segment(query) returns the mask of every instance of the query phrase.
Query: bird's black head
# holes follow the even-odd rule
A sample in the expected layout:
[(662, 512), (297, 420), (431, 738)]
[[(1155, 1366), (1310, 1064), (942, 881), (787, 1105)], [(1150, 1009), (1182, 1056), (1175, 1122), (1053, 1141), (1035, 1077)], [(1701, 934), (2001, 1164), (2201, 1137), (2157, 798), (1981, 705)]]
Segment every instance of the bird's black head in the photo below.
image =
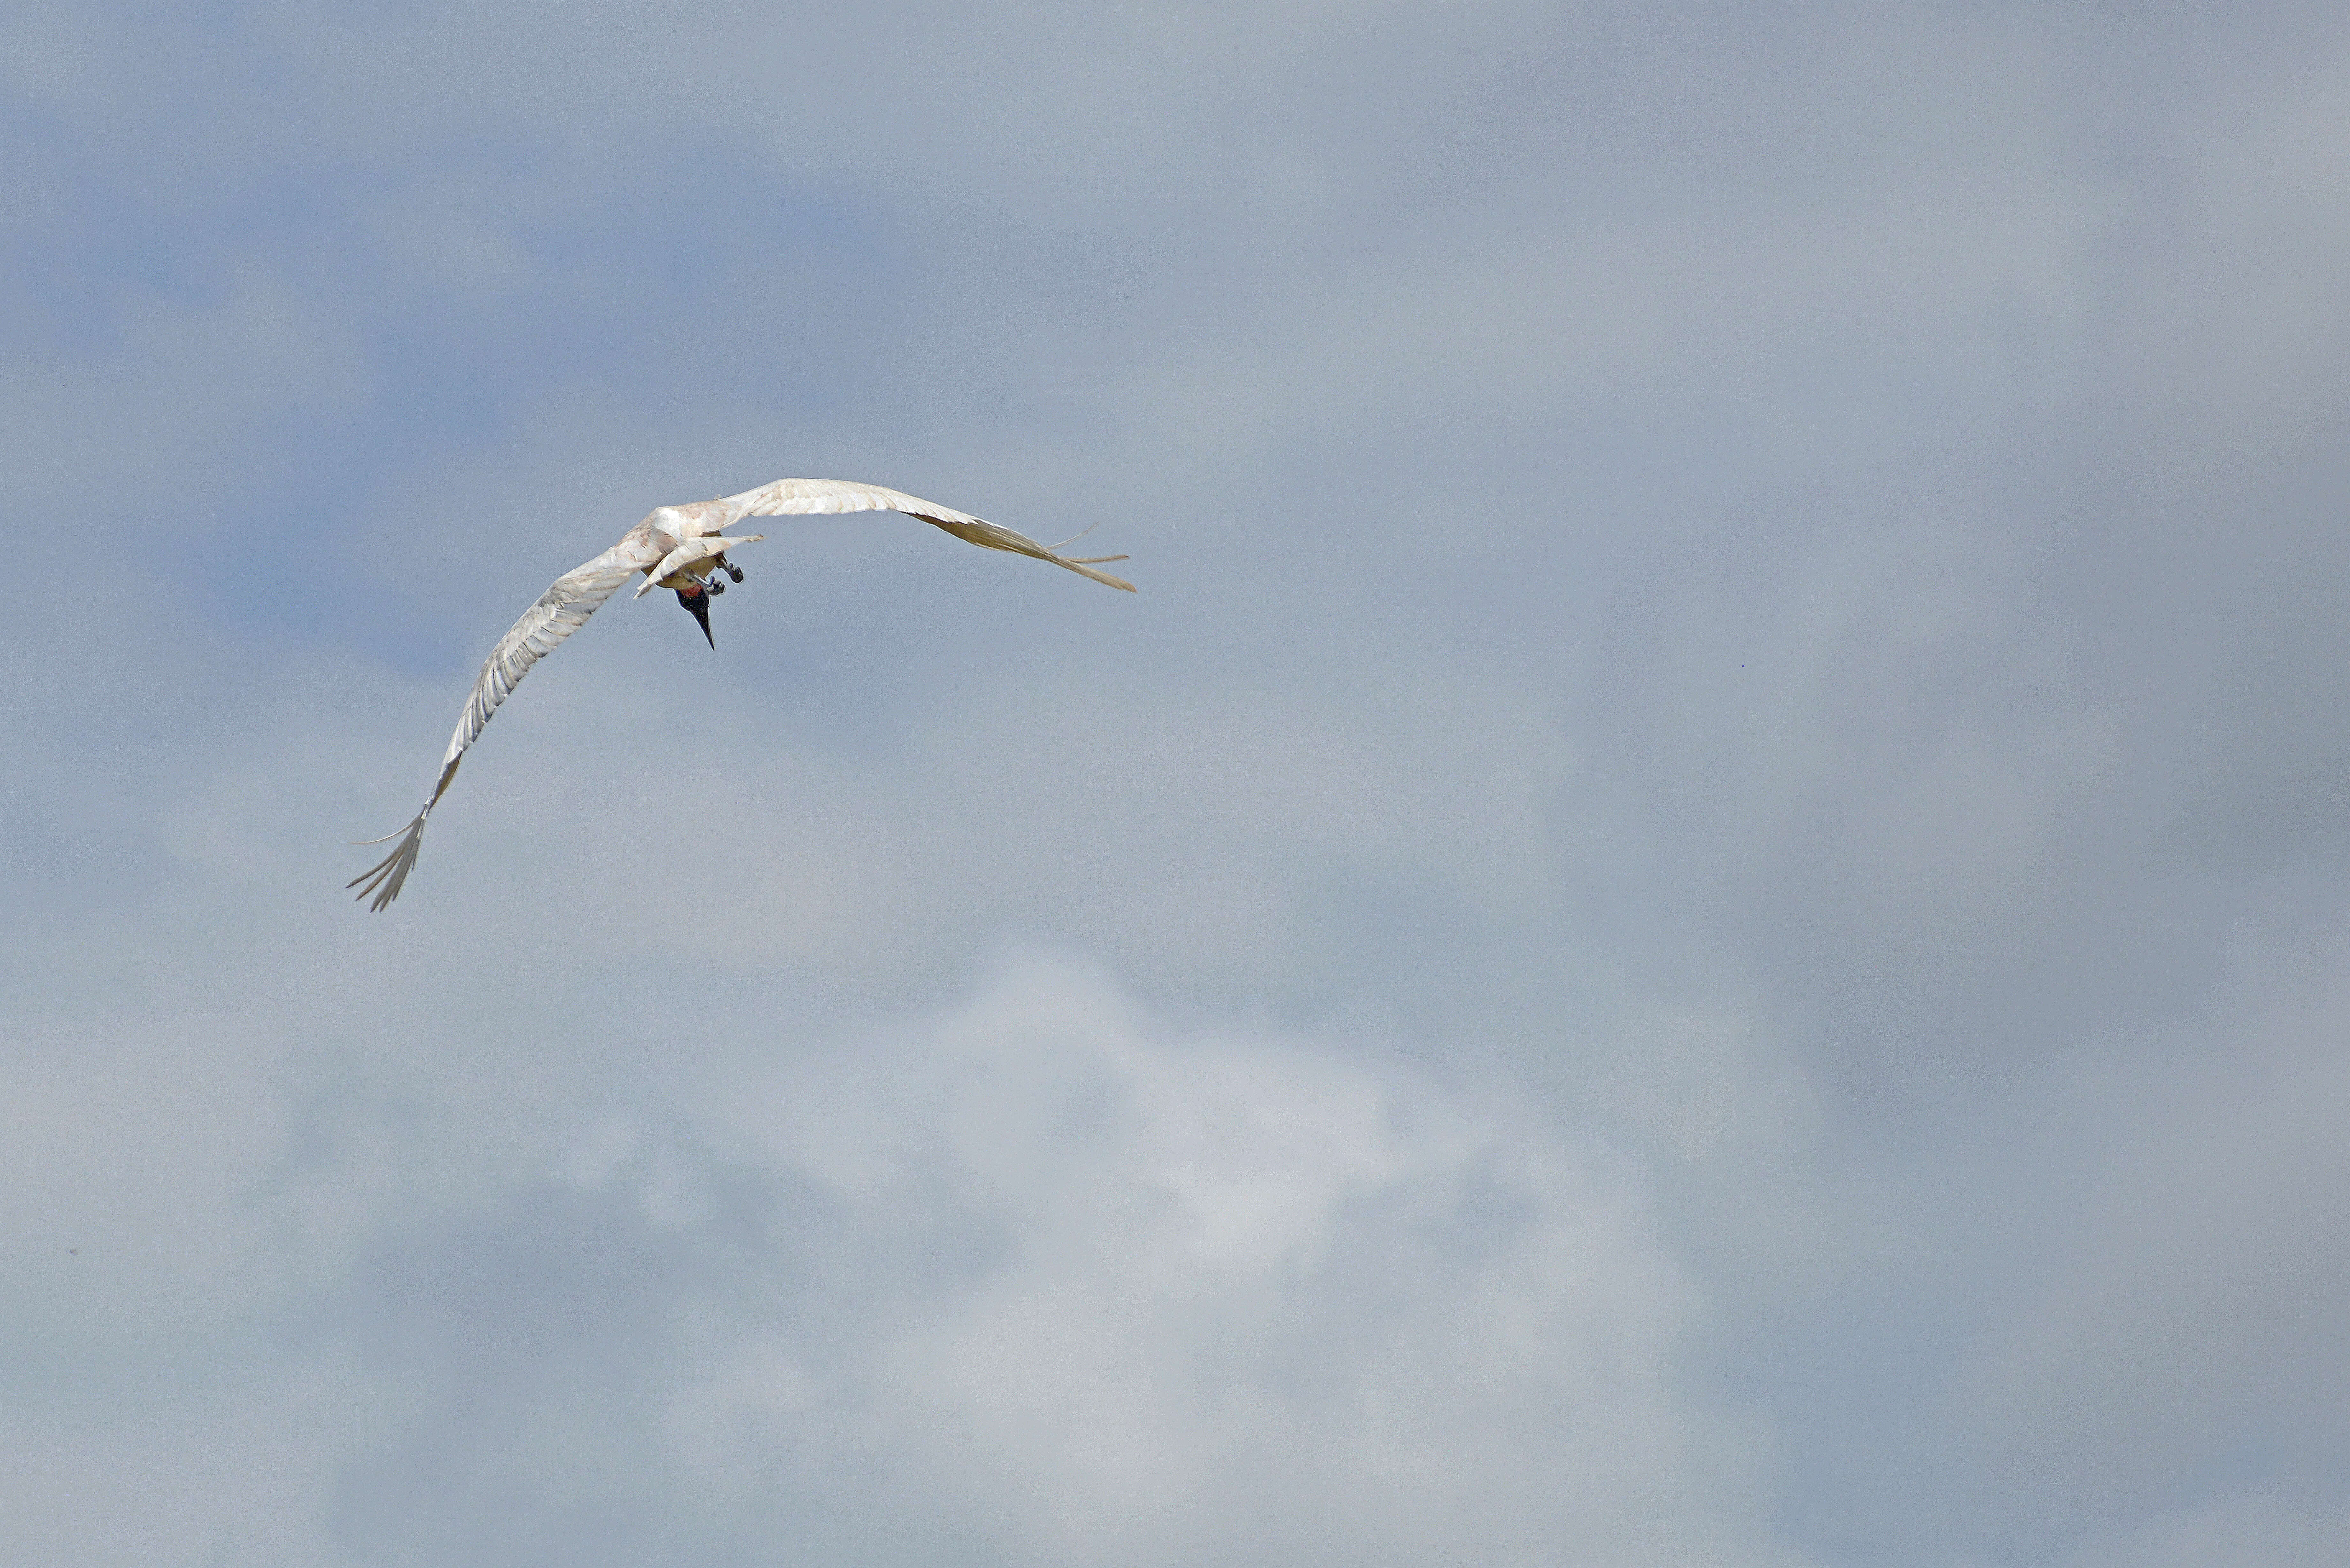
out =
[(714, 651), (714, 638), (712, 634), (708, 617), (710, 596), (701, 586), (695, 586), (675, 590), (678, 600), (693, 617), (703, 631), (707, 640)]

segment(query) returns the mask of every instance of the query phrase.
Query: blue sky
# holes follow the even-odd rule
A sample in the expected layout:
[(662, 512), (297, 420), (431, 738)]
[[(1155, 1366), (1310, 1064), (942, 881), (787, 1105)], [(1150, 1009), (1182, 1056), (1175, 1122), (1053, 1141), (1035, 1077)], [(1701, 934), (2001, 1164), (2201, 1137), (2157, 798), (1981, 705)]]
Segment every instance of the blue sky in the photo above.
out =
[[(21, 558), (0, 773), (0, 1561), (103, 1564), (1544, 1563), (2168, 1568), (2337, 1563), (2350, 1536), (2345, 1275), (2350, 700), (2343, 696), (2350, 31), (2329, 7), (1334, 5), (110, 7), (27, 6), (0, 37), (0, 462)], [(400, 904), (371, 918), (340, 887), (421, 797), (481, 656), (535, 595), (650, 510), (789, 474), (867, 480), (1131, 559), (1132, 598), (890, 516), (777, 521), (701, 638), (663, 598), (615, 602), (529, 678), (467, 763)]]

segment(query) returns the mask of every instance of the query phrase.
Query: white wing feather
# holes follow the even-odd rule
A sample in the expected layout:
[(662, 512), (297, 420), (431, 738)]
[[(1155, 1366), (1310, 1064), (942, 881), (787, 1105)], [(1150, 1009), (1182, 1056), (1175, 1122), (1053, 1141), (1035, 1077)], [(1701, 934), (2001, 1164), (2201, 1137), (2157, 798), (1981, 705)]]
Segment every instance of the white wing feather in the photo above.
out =
[(415, 862), (429, 814), (450, 785), (463, 755), (520, 680), (538, 660), (577, 629), (639, 567), (623, 543), (558, 578), (506, 633), (485, 661), (451, 740), (435, 788), (419, 815), (397, 835), (400, 842), (386, 858), (346, 886), (359, 888), (359, 898), (373, 896), (372, 909), (380, 911), (396, 898)]
[(1012, 530), (940, 504), (879, 486), (837, 481), (785, 478), (708, 505), (723, 508), (721, 528), (750, 516), (845, 513), (875, 510), (896, 511), (924, 520), (958, 537), (983, 547), (1016, 553), (1048, 561), (1112, 587), (1133, 592), (1132, 585), (1116, 576), (1091, 569), (1094, 563), (1127, 558), (1120, 556), (1068, 558)]

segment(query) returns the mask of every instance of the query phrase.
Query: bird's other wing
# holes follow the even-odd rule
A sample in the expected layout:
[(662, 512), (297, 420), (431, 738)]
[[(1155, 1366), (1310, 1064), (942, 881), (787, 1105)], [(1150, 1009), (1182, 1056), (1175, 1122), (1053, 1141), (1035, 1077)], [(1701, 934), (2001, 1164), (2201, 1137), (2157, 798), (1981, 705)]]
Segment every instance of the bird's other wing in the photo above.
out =
[(373, 896), (372, 909), (380, 912), (397, 898), (415, 862), (429, 814), (450, 785), (463, 756), (519, 681), (538, 660), (577, 628), (642, 566), (637, 557), (644, 552), (625, 541), (557, 579), (504, 635), (485, 661), (451, 740), (435, 788), (419, 814), (398, 836), (399, 845), (386, 858), (346, 886), (359, 888), (359, 898)]
[(711, 504), (724, 506), (724, 526), (749, 516), (843, 513), (874, 510), (896, 511), (922, 519), (958, 537), (983, 547), (1016, 553), (1048, 561), (1109, 587), (1133, 593), (1133, 585), (1091, 567), (1097, 562), (1125, 559), (1125, 556), (1072, 559), (1011, 530), (945, 506), (879, 486), (838, 481), (785, 478)]

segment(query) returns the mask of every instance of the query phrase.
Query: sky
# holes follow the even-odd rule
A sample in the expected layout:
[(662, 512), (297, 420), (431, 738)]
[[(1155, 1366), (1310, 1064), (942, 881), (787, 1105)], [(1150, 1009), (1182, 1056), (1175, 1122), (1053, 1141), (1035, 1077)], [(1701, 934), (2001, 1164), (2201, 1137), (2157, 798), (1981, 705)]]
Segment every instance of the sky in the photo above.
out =
[[(1707, 1564), (1707, 1568), (2314, 1568), (2350, 1555), (2350, 23), (2336, 5), (1324, 4), (122, 5), (26, 0), (0, 32), (0, 479), (17, 566), (0, 711), (0, 1564), (382, 1565)], [(664, 597), (616, 600), (523, 684), (440, 807), (404, 897), (372, 916), (342, 888), (423, 798), (482, 656), (535, 596), (650, 511), (792, 474), (874, 482), (1127, 561), (1132, 597), (890, 515), (774, 520), (702, 638)]]

